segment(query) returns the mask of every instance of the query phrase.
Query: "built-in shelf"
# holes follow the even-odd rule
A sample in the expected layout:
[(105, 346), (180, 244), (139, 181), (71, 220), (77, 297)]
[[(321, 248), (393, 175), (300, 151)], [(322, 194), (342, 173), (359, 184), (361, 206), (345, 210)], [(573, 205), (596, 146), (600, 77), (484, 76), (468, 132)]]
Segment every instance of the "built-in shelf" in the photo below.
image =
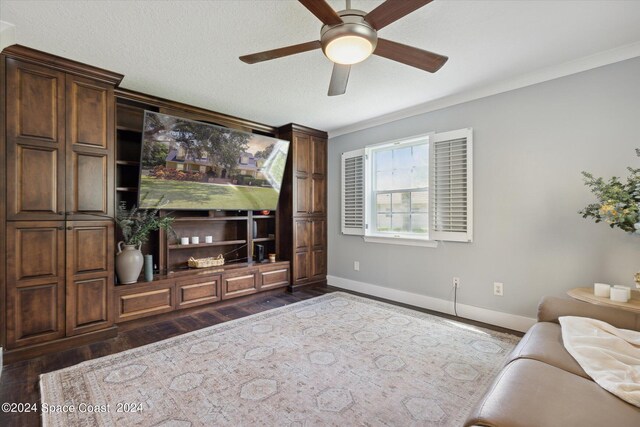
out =
[(204, 221), (208, 222), (215, 221), (245, 221), (249, 218), (246, 216), (229, 216), (227, 217), (181, 217), (175, 218), (174, 222), (183, 222)]
[(274, 219), (275, 217), (275, 215), (253, 215), (253, 219)]
[(273, 241), (276, 239), (273, 237), (265, 237), (263, 238), (252, 238), (253, 242), (262, 242)]
[(116, 191), (121, 192), (138, 192), (138, 188), (136, 187), (118, 187), (117, 186)]
[(198, 244), (180, 245), (181, 244), (168, 245), (168, 248), (172, 250), (179, 249), (190, 249), (204, 247), (222, 246), (229, 245), (233, 245), (244, 244), (248, 242), (245, 240), (230, 240), (228, 241), (219, 241), (211, 243), (202, 243)]
[(138, 161), (119, 160), (117, 160), (116, 163), (117, 165), (124, 166), (129, 166), (136, 167), (140, 166), (140, 162)]

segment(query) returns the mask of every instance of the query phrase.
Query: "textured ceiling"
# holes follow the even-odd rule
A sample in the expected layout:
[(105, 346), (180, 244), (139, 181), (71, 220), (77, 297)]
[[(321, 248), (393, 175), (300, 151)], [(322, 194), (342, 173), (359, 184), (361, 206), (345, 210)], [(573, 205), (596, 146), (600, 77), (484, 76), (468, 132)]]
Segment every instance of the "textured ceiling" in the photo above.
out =
[[(332, 65), (319, 50), (252, 65), (237, 60), (240, 55), (318, 39), (321, 23), (297, 1), (98, 1), (0, 1), (0, 20), (15, 24), (17, 43), (125, 74), (123, 87), (273, 125), (294, 122), (329, 131), (421, 104), (484, 87), (601, 52), (640, 41), (640, 1), (436, 1), (381, 30), (379, 36), (450, 56), (449, 62), (437, 73), (431, 74), (375, 56), (353, 67), (346, 95), (334, 97), (326, 96)], [(353, 0), (353, 7), (369, 11), (382, 2)], [(330, 1), (336, 10), (344, 9), (344, 1)]]

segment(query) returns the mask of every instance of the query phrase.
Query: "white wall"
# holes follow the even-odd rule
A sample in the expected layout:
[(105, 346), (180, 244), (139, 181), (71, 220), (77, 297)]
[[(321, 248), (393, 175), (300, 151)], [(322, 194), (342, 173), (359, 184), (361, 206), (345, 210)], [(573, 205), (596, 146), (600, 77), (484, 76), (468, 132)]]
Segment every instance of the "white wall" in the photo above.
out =
[[(640, 57), (630, 60), (337, 137), (329, 141), (329, 188), (328, 267), (330, 276), (441, 299), (452, 299), (451, 280), (454, 275), (462, 278), (458, 298), (462, 304), (535, 318), (537, 303), (542, 296), (563, 293), (572, 287), (589, 286), (596, 281), (633, 286), (633, 273), (640, 270), (640, 238), (583, 218), (576, 213), (593, 199), (583, 183), (580, 171), (587, 170), (602, 176), (625, 175), (625, 166), (640, 166), (634, 150), (640, 147)], [(432, 131), (442, 132), (467, 127), (474, 128), (474, 243), (441, 243), (437, 249), (366, 243), (360, 237), (340, 235), (340, 153), (372, 144)], [(493, 296), (493, 281), (504, 282), (504, 297)], [(353, 260), (360, 261), (360, 272), (353, 271)]]

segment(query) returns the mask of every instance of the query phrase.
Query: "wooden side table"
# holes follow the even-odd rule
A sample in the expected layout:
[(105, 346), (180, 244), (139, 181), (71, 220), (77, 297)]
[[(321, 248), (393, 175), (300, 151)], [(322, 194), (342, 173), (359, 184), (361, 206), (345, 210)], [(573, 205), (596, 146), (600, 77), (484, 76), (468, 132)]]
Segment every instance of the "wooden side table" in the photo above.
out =
[(568, 291), (567, 294), (573, 298), (579, 300), (593, 304), (613, 307), (629, 311), (636, 313), (640, 313), (640, 291), (632, 289), (631, 292), (631, 299), (627, 302), (621, 302), (613, 301), (608, 298), (595, 296), (594, 293), (593, 288), (575, 288)]

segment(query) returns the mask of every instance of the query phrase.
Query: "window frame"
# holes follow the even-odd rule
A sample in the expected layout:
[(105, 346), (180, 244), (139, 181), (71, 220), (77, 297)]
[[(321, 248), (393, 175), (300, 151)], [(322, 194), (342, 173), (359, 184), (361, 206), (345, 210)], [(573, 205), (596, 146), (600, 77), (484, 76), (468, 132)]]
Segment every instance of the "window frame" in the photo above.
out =
[[(433, 132), (372, 145), (341, 153), (341, 234), (346, 235), (359, 235), (367, 242), (416, 246), (437, 247), (439, 241), (473, 243), (473, 161), (474, 143), (473, 128), (468, 127), (451, 131)], [(371, 198), (371, 151), (381, 147), (419, 140), (428, 139), (429, 147), (428, 186), (429, 196), (428, 219), (428, 239), (416, 237), (411, 235), (372, 233), (371, 222), (372, 212), (378, 212), (370, 208)], [(459, 156), (464, 152), (464, 158)]]
[[(390, 193), (420, 191), (426, 190), (429, 198), (429, 186), (416, 188), (410, 187), (399, 189), (381, 191), (376, 191), (375, 170), (375, 154), (387, 150), (426, 145), (429, 157), (431, 153), (430, 146), (431, 138), (436, 132), (431, 132), (423, 134), (372, 145), (365, 147), (365, 201), (364, 205), (365, 213), (365, 222), (364, 241), (378, 243), (390, 243), (406, 245), (436, 247), (438, 242), (429, 239), (429, 230), (424, 236), (419, 233), (397, 232), (381, 232), (377, 230), (377, 214), (376, 195), (380, 193)], [(429, 175), (430, 158), (425, 166)], [(430, 206), (427, 206), (427, 224), (430, 225), (428, 210)], [(412, 214), (410, 207), (408, 214)]]

